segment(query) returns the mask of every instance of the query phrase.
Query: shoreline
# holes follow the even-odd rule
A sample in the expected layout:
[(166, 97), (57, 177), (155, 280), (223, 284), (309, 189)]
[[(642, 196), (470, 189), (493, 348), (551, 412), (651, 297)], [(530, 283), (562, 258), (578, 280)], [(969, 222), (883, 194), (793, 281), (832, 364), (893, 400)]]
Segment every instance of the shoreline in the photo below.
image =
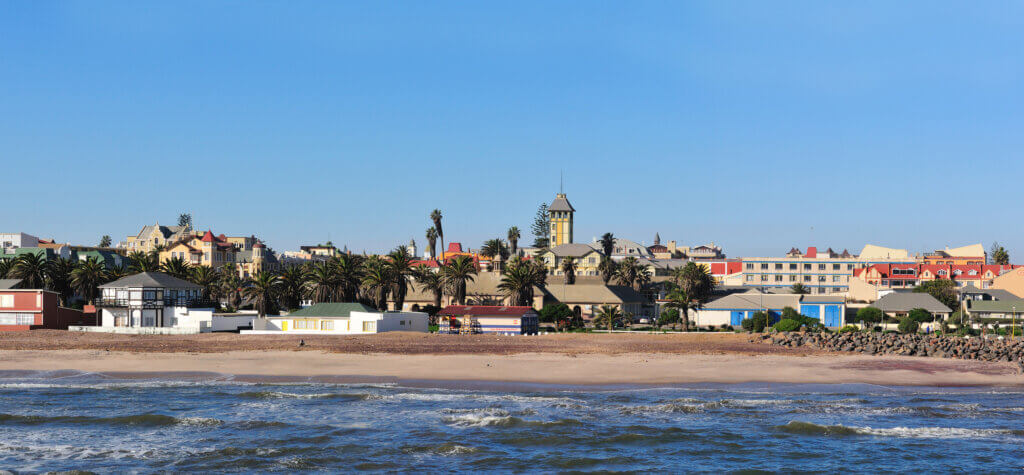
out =
[(219, 353), (137, 353), (97, 350), (0, 350), (0, 380), (48, 373), (77, 372), (97, 374), (114, 379), (152, 379), (162, 377), (178, 380), (260, 382), (389, 383), (464, 386), (470, 385), (509, 386), (547, 385), (588, 387), (758, 383), (767, 384), (867, 384), (885, 386), (1024, 387), (1024, 377), (1013, 364), (935, 358), (825, 354), (806, 356), (782, 355), (633, 353), (629, 354), (586, 354), (570, 355), (553, 353), (402, 355), (378, 353), (345, 354), (316, 351), (235, 351)]

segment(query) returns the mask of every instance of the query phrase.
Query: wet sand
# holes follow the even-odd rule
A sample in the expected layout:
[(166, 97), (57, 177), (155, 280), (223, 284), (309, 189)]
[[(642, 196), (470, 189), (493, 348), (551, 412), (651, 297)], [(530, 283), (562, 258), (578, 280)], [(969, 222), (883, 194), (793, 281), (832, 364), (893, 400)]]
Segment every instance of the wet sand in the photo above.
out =
[(330, 380), (350, 382), (408, 381), (413, 380), (510, 382), (577, 385), (725, 383), (761, 382), (782, 383), (862, 383), (892, 386), (913, 385), (942, 386), (1024, 386), (1024, 378), (1013, 364), (927, 358), (858, 356), (833, 354), (806, 356), (770, 354), (682, 354), (660, 353), (604, 354), (524, 353), (508, 355), (490, 354), (342, 354), (319, 351), (236, 351), (217, 353), (134, 353), (99, 350), (0, 350), (0, 371), (11, 373), (70, 370), (108, 374), (115, 377), (171, 377), (175, 379), (218, 376), (249, 380)]

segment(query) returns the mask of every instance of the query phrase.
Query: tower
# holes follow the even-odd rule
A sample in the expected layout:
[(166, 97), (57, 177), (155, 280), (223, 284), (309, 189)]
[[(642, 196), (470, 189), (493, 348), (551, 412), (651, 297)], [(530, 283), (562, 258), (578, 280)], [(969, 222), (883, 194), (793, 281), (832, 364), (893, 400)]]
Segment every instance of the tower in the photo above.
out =
[(557, 193), (555, 199), (548, 208), (549, 218), (551, 228), (549, 246), (552, 247), (573, 242), (573, 229), (574, 209), (567, 199), (565, 193)]

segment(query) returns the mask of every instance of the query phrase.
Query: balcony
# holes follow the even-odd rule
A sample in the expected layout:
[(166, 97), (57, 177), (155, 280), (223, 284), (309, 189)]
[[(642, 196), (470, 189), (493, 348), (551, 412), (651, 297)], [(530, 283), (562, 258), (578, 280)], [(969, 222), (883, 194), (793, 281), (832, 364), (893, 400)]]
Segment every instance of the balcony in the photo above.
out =
[(180, 297), (178, 298), (170, 298), (146, 300), (137, 300), (110, 298), (100, 298), (96, 299), (94, 304), (96, 307), (119, 308), (125, 308), (129, 307), (138, 308), (161, 308), (166, 306), (194, 308), (215, 308), (219, 305), (214, 301), (209, 299)]

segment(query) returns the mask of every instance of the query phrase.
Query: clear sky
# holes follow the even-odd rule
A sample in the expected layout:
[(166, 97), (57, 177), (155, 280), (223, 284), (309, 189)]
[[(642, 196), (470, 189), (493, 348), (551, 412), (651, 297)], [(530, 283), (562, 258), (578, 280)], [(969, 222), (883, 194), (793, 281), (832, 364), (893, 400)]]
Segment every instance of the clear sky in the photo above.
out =
[(1024, 164), (1024, 2), (733, 2), (551, 2), (532, 2), (62, 2), (0, 2), (0, 161), (3, 167), (1, 228), (90, 245), (107, 233), (117, 241), (155, 221), (172, 225), (183, 210), (192, 213), (198, 226), (229, 234), (257, 234), (278, 251), (327, 240), (372, 253), (415, 238), (421, 245), (431, 209), (443, 209), (446, 238), (475, 246), (517, 224), (526, 235), (537, 204), (554, 198), (564, 169), (565, 190), (576, 209), (576, 241), (586, 241), (606, 231), (650, 244), (655, 233), (688, 244), (715, 241), (731, 256), (782, 254), (794, 245), (858, 249), (866, 242), (919, 250), (999, 240), (1016, 256), (1024, 252), (1020, 185)]

